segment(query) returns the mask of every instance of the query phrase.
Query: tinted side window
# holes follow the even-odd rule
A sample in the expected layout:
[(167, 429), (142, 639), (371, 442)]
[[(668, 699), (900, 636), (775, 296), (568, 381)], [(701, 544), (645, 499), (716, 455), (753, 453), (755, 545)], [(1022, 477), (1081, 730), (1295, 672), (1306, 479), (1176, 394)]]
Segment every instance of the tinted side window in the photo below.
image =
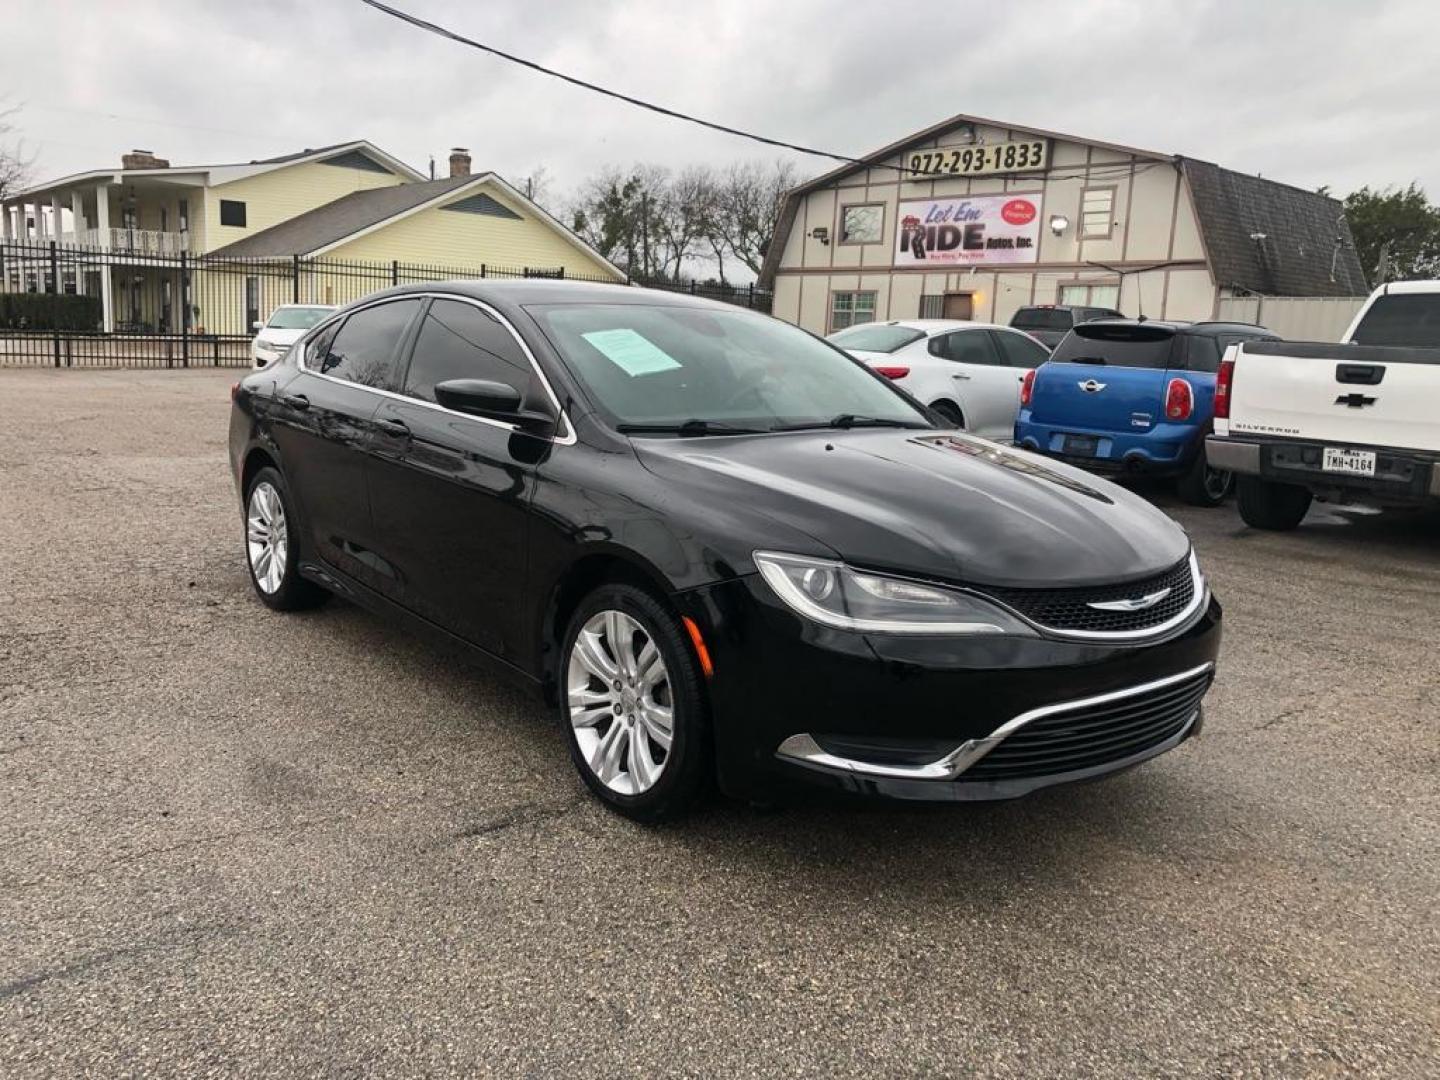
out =
[(981, 365), (999, 365), (1001, 362), (987, 332), (977, 331), (961, 331), (944, 336), (944, 356), (950, 361)]
[(1192, 335), (1186, 339), (1185, 367), (1192, 371), (1213, 373), (1218, 372), (1221, 350), (1216, 337)]
[(338, 321), (331, 324), (318, 334), (311, 337), (305, 346), (304, 359), (304, 365), (308, 370), (319, 371), (335, 335), (340, 325)]
[(348, 317), (332, 340), (323, 361), (316, 370), (327, 375), (368, 386), (387, 387), (393, 384), (395, 354), (405, 331), (420, 305), (420, 300), (407, 300), (382, 304), (362, 310)]
[(513, 336), (501, 322), (480, 308), (458, 301), (436, 300), (432, 305), (418, 335), (403, 389), (405, 394), (434, 402), (434, 385), (451, 379), (466, 378), (498, 381), (516, 388), (528, 400), (534, 370)]
[(1027, 369), (1038, 367), (1049, 359), (1049, 351), (1043, 346), (1019, 334), (996, 331), (992, 332), (1004, 361), (1008, 366)]

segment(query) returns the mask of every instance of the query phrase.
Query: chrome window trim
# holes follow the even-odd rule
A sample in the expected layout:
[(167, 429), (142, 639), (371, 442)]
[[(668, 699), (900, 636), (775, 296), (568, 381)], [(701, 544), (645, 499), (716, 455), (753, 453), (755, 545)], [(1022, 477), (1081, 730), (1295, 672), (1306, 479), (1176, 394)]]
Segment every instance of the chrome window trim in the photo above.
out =
[[(494, 307), (478, 299), (461, 294), (438, 291), (423, 291), (383, 297), (336, 313), (330, 318), (318, 324), (291, 348), (295, 352), (297, 368), (308, 375), (456, 417), (505, 430), (524, 433), (557, 445), (574, 445), (577, 441), (575, 431), (550, 382), (528, 345), (510, 321)], [(558, 426), (565, 434), (547, 436), (526, 432), (518, 425), (461, 412), (412, 396), (351, 381), (308, 368), (305, 360), (309, 339), (322, 333), (329, 327), (362, 311), (388, 303), (427, 298), (451, 300), (470, 304), (486, 312), (507, 330), (522, 350), (555, 409)]]
[[(826, 753), (810, 733), (800, 733), (784, 739), (775, 752), (777, 757), (813, 767), (889, 779), (954, 781), (993, 750), (1009, 736), (1034, 721), (1054, 714), (1089, 708), (1141, 695), (1192, 679), (1214, 669), (1215, 663), (1211, 661), (1182, 672), (1132, 687), (1067, 702), (1035, 708), (1006, 721), (985, 737), (968, 740), (937, 760), (914, 766), (878, 764)], [(1180, 735), (1189, 730), (1201, 710), (1198, 704), (1194, 713), (1188, 717)]]

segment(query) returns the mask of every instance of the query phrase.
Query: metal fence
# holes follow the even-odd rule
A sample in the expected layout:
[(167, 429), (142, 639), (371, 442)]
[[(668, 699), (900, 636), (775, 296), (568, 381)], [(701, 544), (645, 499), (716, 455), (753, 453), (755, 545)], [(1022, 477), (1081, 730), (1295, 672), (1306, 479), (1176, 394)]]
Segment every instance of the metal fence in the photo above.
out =
[[(39, 314), (35, 305), (0, 303), (0, 366), (137, 367), (247, 366), (255, 324), (266, 320), (277, 306), (290, 303), (343, 305), (393, 285), (462, 279), (553, 278), (614, 283), (610, 278), (578, 276), (556, 267), (390, 263), (319, 258), (249, 259), (154, 253), (21, 240), (0, 242), (0, 295), (46, 294), (58, 298)], [(769, 312), (772, 294), (754, 287), (688, 282), (629, 280), (633, 284), (682, 292)], [(92, 297), (89, 303), (60, 300), (64, 296)], [(64, 320), (52, 316), (56, 306), (67, 307)]]

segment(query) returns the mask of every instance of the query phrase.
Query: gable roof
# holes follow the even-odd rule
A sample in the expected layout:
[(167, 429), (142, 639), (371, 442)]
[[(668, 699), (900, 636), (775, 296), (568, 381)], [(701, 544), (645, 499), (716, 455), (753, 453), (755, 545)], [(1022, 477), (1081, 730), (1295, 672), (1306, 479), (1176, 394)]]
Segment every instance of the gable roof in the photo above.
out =
[(241, 163), (234, 163), (138, 169), (99, 169), (73, 174), (17, 192), (6, 200), (30, 197), (55, 189), (94, 180), (112, 182), (119, 182), (127, 178), (202, 176), (207, 186), (215, 186), (296, 164), (337, 158), (356, 153), (360, 153), (408, 181), (424, 180), (423, 174), (365, 140), (354, 140), (318, 148), (310, 148), (284, 155)]
[(260, 258), (286, 257), (310, 254), (346, 239), (361, 231), (484, 179), (481, 175), (381, 187), (353, 192), (215, 250), (211, 255)]
[(1361, 295), (1369, 291), (1341, 202), (1328, 196), (1193, 159), (1177, 158), (1188, 184), (1215, 284), (1261, 294), (1289, 296)]
[[(475, 187), (489, 185), (620, 279), (627, 277), (623, 271), (564, 225), (493, 172), (356, 191), (211, 252), (215, 257), (278, 258), (320, 255), (367, 232), (433, 206), (451, 210), (454, 203), (443, 205), (449, 198)], [(482, 193), (460, 200), (460, 204), (471, 204), (480, 198), (495, 208), (476, 211), (473, 206), (461, 206), (469, 211), (522, 220), (521, 216), (491, 197)]]

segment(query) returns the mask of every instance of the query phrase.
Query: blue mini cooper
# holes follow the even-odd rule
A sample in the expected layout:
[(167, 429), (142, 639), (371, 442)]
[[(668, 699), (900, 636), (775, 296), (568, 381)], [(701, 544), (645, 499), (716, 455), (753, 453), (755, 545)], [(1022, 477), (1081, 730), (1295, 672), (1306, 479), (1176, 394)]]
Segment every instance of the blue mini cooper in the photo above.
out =
[(1219, 506), (1233, 487), (1233, 475), (1207, 465), (1204, 440), (1212, 425), (1216, 376), (1227, 346), (1254, 339), (1278, 340), (1275, 334), (1257, 325), (1219, 322), (1185, 323), (1120, 319), (1078, 324), (1058, 345), (1049, 362), (1026, 375), (1015, 430), (1015, 444), (1099, 472), (1148, 474), (1175, 478), (1181, 499), (1198, 506)]

